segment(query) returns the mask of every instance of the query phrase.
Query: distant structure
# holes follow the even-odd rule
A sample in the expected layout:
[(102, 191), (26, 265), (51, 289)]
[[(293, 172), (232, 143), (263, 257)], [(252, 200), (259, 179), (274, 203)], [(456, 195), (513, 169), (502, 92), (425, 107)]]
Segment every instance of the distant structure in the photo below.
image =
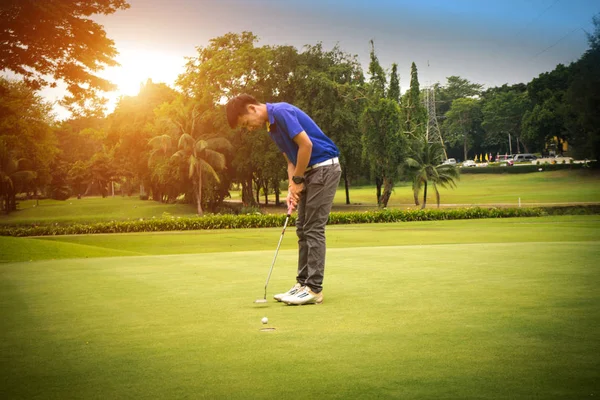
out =
[(426, 138), (428, 143), (439, 142), (442, 144), (444, 152), (445, 159), (448, 159), (445, 147), (439, 127), (437, 120), (435, 102), (435, 92), (434, 87), (430, 86), (430, 87), (425, 88), (425, 106), (427, 110), (428, 117), (426, 131)]

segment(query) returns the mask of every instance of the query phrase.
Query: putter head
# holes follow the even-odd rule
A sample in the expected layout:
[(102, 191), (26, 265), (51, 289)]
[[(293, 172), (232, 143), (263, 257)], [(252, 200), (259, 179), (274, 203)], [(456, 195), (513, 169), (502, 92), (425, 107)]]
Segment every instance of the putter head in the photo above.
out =
[(258, 299), (253, 302), (259, 304), (263, 304), (267, 303), (267, 299), (266, 298), (264, 299)]

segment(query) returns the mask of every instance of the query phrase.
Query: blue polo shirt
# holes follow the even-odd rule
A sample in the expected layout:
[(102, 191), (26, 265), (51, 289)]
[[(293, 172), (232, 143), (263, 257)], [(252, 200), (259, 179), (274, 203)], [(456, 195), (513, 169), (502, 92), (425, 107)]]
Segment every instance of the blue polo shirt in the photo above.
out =
[(339, 156), (339, 151), (335, 144), (327, 137), (313, 120), (304, 112), (298, 108), (288, 103), (280, 102), (282, 103), (266, 103), (269, 123), (269, 135), (283, 153), (285, 153), (289, 160), (296, 166), (297, 160), (298, 146), (293, 140), (294, 137), (304, 130), (312, 142), (312, 152), (308, 167), (327, 160)]

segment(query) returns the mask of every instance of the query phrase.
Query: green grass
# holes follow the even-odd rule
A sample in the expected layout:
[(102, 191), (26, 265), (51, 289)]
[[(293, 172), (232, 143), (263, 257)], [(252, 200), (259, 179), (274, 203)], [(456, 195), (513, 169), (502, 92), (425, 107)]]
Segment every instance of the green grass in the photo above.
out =
[[(523, 205), (542, 203), (547, 204), (557, 203), (600, 202), (600, 175), (594, 172), (584, 171), (554, 171), (550, 172), (512, 175), (488, 175), (470, 174), (462, 176), (456, 189), (441, 189), (441, 197), (442, 205), (504, 205), (517, 206), (520, 197)], [(152, 201), (142, 201), (135, 197), (111, 197), (103, 198), (92, 197), (79, 200), (71, 199), (66, 201), (42, 200), (37, 207), (35, 200), (23, 201), (19, 203), (19, 210), (8, 215), (0, 215), (0, 224), (15, 224), (84, 223), (117, 220), (161, 218), (165, 212), (173, 216), (196, 216), (196, 210), (193, 205), (181, 204), (163, 204)], [(375, 195), (375, 186), (350, 188), (350, 199), (352, 204), (361, 204), (358, 209), (376, 208)], [(390, 208), (405, 208), (413, 205), (412, 191), (408, 183), (399, 182), (396, 187), (389, 203)], [(335, 197), (334, 211), (354, 210), (356, 207), (345, 205), (345, 191), (341, 185)], [(435, 194), (430, 191), (431, 195), (428, 200), (429, 207), (435, 207)], [(276, 208), (268, 207), (267, 212), (285, 212), (284, 207)], [(238, 193), (232, 192), (232, 198), (239, 200)], [(275, 203), (273, 194), (270, 198), (270, 204)], [(285, 192), (281, 198), (285, 199)]]
[[(514, 218), (494, 220), (486, 219), (476, 220), (437, 221), (385, 224), (345, 225), (327, 226), (328, 248), (337, 248), (376, 246), (452, 244), (469, 243), (488, 243), (584, 241), (591, 237), (598, 237), (599, 216), (562, 216), (539, 218)], [(87, 257), (109, 257), (131, 255), (158, 255), (210, 253), (267, 250), (274, 249), (281, 231), (279, 227), (241, 230), (224, 230), (121, 234), (73, 235), (25, 238), (0, 237), (0, 247), (4, 249), (0, 256), (0, 262), (6, 262)], [(283, 250), (296, 248), (294, 227), (290, 227), (281, 246)], [(514, 233), (526, 231), (526, 235)], [(548, 229), (551, 224), (554, 228)]]
[[(521, 174), (468, 174), (462, 175), (455, 189), (448, 189), (440, 188), (441, 204), (483, 205), (492, 204), (517, 206), (520, 197), (523, 205), (535, 203), (547, 203), (600, 202), (600, 173), (587, 171), (552, 171), (539, 173)], [(388, 205), (392, 207), (398, 207), (404, 205), (414, 205), (411, 184), (400, 182), (394, 190)], [(351, 203), (358, 203), (375, 205), (375, 189), (371, 187), (351, 188), (350, 195)], [(345, 204), (345, 192), (338, 190), (335, 200), (337, 204)], [(429, 207), (436, 207), (435, 193), (430, 189), (428, 197)], [(422, 202), (422, 193), (420, 198)]]
[[(328, 227), (329, 245), (324, 305), (291, 307), (272, 302), (262, 307), (251, 302), (260, 296), (279, 235), (279, 228), (215, 232), (80, 236), (53, 238), (0, 238), (2, 249), (13, 249), (0, 265), (1, 371), (0, 392), (10, 399), (119, 398), (277, 399), (305, 396), (327, 399), (576, 399), (597, 397), (600, 389), (600, 303), (598, 258), (600, 254), (600, 216), (572, 216), (501, 220), (451, 221)], [(295, 273), (294, 228), (287, 233), (271, 279), (269, 295), (291, 285)], [(275, 332), (261, 332), (261, 317), (267, 316)], [(36, 251), (39, 261), (5, 262), (13, 258), (28, 259)], [(59, 253), (62, 259), (45, 259)]]
[(0, 215), (0, 224), (24, 224), (96, 222), (117, 220), (161, 218), (165, 212), (173, 216), (192, 216), (196, 214), (193, 205), (183, 204), (164, 204), (153, 201), (143, 201), (136, 197), (122, 197), (118, 196), (104, 198), (98, 197), (85, 197), (81, 199), (72, 198), (65, 201), (49, 200), (40, 200), (38, 205), (36, 200), (27, 200), (19, 202), (19, 210), (8, 215)]

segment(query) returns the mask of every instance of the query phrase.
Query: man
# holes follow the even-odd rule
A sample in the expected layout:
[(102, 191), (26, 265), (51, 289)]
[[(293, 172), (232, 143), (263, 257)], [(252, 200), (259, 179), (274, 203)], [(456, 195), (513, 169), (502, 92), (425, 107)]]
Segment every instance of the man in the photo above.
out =
[(253, 131), (264, 126), (286, 159), (289, 183), (287, 201), (298, 207), (298, 216), (296, 222), (299, 250), (296, 284), (289, 291), (273, 296), (278, 301), (293, 305), (309, 304), (319, 304), (323, 302), (323, 284), (326, 251), (325, 228), (342, 171), (338, 161), (339, 150), (308, 115), (298, 108), (288, 103), (260, 103), (252, 96), (244, 94), (231, 99), (226, 106), (227, 119), (231, 128), (238, 126)]

